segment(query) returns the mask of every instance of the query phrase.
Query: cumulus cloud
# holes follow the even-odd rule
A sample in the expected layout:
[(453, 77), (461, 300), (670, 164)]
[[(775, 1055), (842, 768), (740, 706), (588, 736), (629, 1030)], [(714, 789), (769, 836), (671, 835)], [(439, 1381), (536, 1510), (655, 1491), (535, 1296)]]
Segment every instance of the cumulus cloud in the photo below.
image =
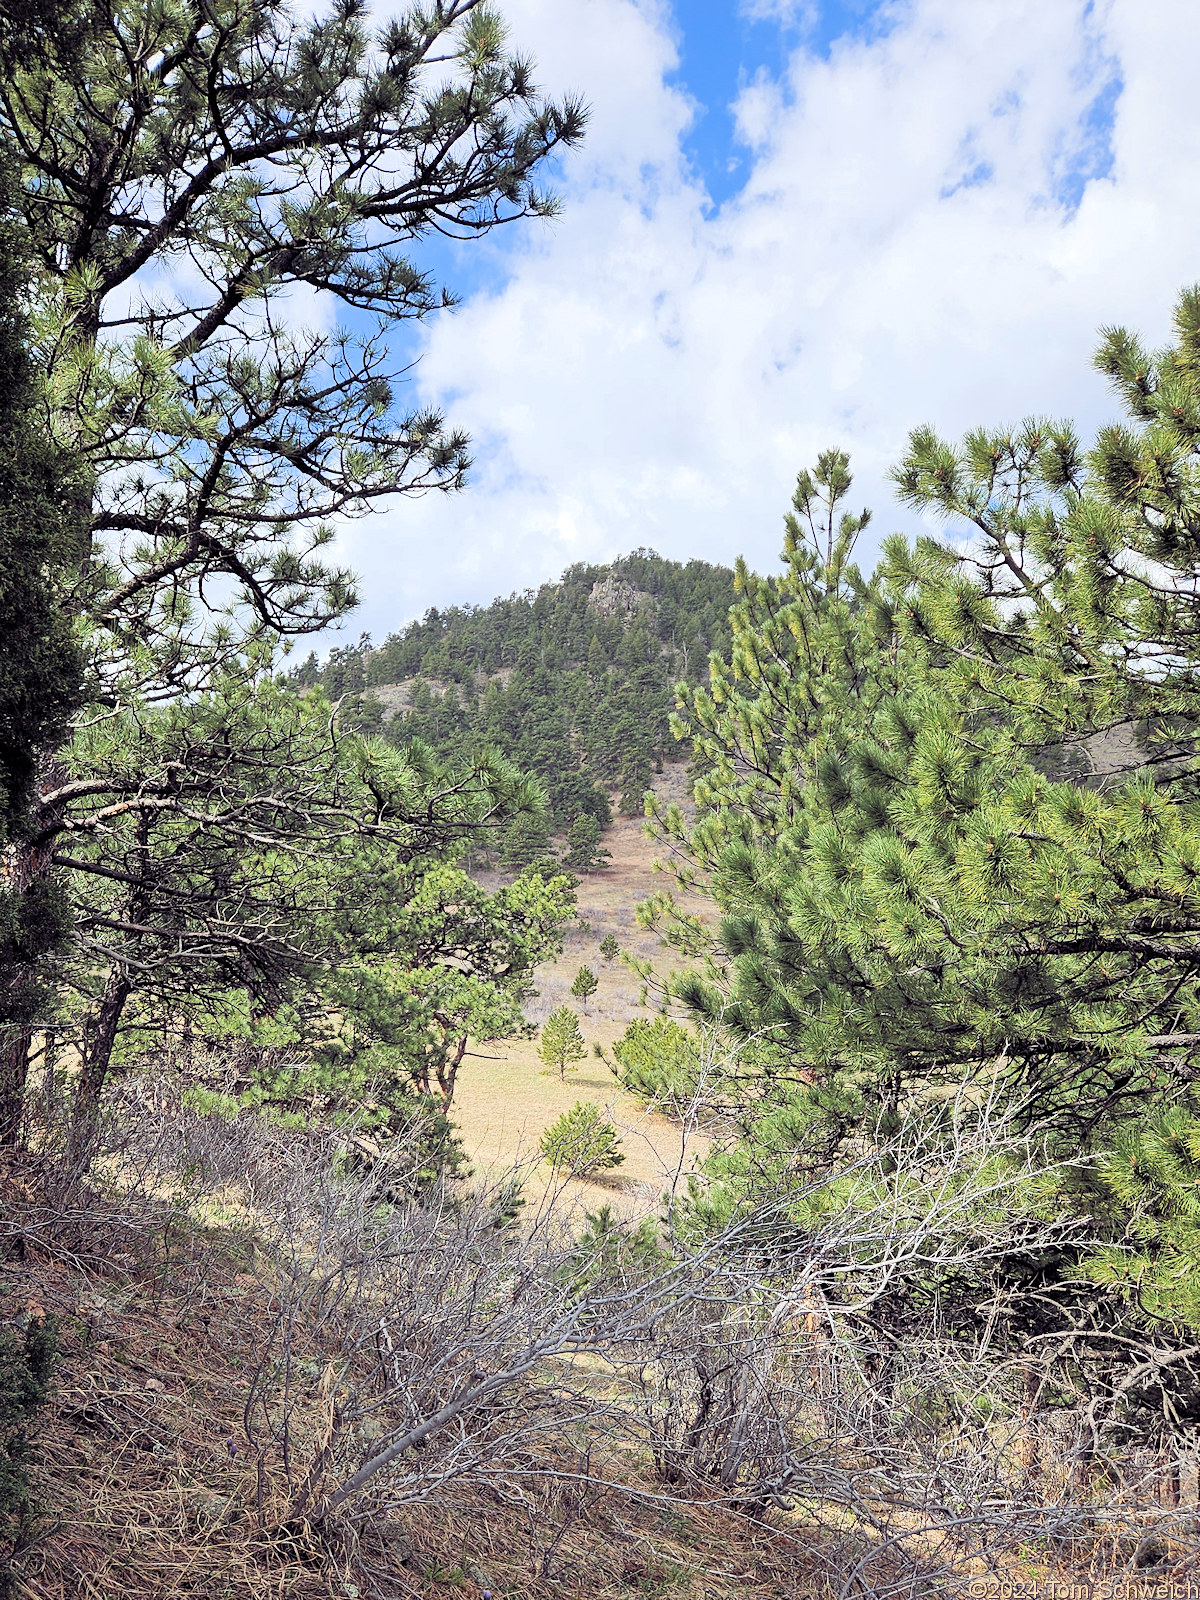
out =
[(892, 0), (868, 40), (845, 39), (824, 58), (799, 42), (781, 78), (760, 76), (742, 89), (735, 112), (750, 174), (740, 194), (715, 210), (683, 153), (692, 105), (670, 78), (676, 61), (669, 9), (642, 0), (506, 0), (514, 36), (535, 52), (547, 87), (583, 90), (594, 108), (588, 144), (565, 168), (563, 219), (505, 242), (495, 283), (429, 329), (415, 381), (421, 402), (440, 403), (475, 436), (477, 471), (465, 495), (404, 503), (350, 529), (344, 550), (368, 581), (361, 623), (379, 635), (430, 605), (480, 600), (552, 577), (565, 565), (649, 544), (667, 555), (772, 565), (795, 472), (831, 443), (851, 450), (862, 500), (875, 506), (880, 533), (904, 524), (885, 477), (912, 426), (927, 421), (950, 433), (1035, 412), (1072, 415), (1091, 428), (1112, 409), (1089, 363), (1098, 325), (1121, 320), (1161, 339), (1177, 287), (1200, 275), (1200, 122), (1193, 110), (1200, 46), (1186, 0), (1060, 0)]

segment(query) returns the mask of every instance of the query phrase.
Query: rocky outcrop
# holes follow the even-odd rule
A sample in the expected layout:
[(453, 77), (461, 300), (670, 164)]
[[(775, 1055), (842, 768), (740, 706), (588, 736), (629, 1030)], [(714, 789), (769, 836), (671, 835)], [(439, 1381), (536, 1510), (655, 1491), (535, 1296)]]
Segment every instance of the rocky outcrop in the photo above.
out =
[(651, 595), (636, 588), (626, 580), (611, 575), (594, 583), (588, 601), (589, 606), (602, 617), (624, 616), (653, 608), (654, 602)]

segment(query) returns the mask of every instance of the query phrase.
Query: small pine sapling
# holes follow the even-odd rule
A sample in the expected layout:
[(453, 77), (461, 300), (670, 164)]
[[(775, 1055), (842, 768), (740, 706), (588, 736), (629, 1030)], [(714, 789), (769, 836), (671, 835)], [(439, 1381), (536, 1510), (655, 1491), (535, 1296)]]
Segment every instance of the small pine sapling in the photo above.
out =
[(599, 952), (603, 961), (610, 962), (616, 960), (619, 954), (619, 944), (614, 934), (610, 932), (605, 934), (599, 945)]
[(595, 971), (585, 965), (580, 967), (570, 988), (570, 993), (582, 1002), (586, 1008), (587, 1002), (596, 991), (598, 987), (598, 980)]
[(540, 1142), (540, 1148), (545, 1158), (553, 1168), (578, 1176), (614, 1168), (625, 1161), (617, 1131), (613, 1124), (602, 1119), (599, 1109), (591, 1102), (578, 1102), (545, 1131)]
[(552, 1012), (543, 1027), (538, 1047), (539, 1057), (548, 1069), (558, 1071), (561, 1080), (565, 1082), (567, 1067), (586, 1058), (586, 1050), (575, 1012), (569, 1006), (562, 1006)]

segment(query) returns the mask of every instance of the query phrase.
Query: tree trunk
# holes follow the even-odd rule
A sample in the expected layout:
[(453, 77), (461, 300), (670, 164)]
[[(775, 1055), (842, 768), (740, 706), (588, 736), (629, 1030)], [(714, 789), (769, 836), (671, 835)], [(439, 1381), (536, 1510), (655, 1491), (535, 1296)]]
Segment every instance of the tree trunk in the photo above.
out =
[(437, 1079), (442, 1095), (444, 1108), (448, 1111), (453, 1101), (457, 1072), (465, 1054), (468, 1041), (467, 1036), (462, 1036), (458, 1040), (452, 1053), (437, 1063)]
[(118, 967), (111, 971), (97, 1010), (86, 1026), (82, 1066), (72, 1105), (69, 1146), (72, 1159), (86, 1164), (90, 1160), (97, 1133), (97, 1117), (101, 1095), (107, 1078), (122, 1013), (132, 989), (132, 983), (124, 969)]

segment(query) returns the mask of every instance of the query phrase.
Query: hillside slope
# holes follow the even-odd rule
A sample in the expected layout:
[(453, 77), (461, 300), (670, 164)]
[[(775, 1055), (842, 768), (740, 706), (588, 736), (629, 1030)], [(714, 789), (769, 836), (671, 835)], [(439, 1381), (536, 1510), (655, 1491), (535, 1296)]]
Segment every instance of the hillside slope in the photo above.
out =
[[(668, 728), (678, 679), (704, 673), (709, 651), (728, 649), (728, 613), (734, 598), (733, 571), (701, 561), (676, 563), (644, 550), (605, 566), (581, 564), (569, 568), (558, 583), (496, 600), (489, 606), (433, 610), (374, 648), (368, 638), (333, 652), (322, 666), (313, 655), (293, 673), (298, 682), (318, 684), (343, 704), (343, 715), (400, 742), (419, 735), (443, 753), (459, 755), (480, 744), (492, 745), (544, 783), (550, 800), (552, 830), (561, 832), (581, 813), (610, 822), (609, 790), (617, 789), (622, 812), (641, 815), (641, 794), (667, 758), (683, 755)], [(526, 849), (535, 853), (543, 841), (531, 839)]]

